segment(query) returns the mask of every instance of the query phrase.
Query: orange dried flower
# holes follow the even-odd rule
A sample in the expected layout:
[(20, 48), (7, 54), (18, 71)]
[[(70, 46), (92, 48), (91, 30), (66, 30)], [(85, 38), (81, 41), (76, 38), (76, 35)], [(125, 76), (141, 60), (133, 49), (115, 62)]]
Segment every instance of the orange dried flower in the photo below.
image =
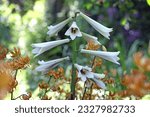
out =
[(98, 50), (100, 47), (100, 45), (95, 45), (95, 43), (91, 41), (87, 43), (89, 44), (86, 45), (86, 50)]
[(103, 78), (101, 79), (104, 83), (109, 84), (113, 84), (114, 83), (114, 79), (112, 78)]
[(4, 46), (0, 45), (0, 60), (1, 60), (5, 59), (8, 52), (8, 49), (3, 47)]
[(94, 63), (92, 69), (93, 67), (93, 71), (96, 67), (100, 67), (102, 64), (102, 59), (98, 57), (97, 56), (94, 60)]
[(29, 100), (31, 98), (32, 94), (31, 92), (26, 93), (28, 94), (24, 94), (21, 96), (23, 100)]
[(65, 78), (64, 73), (64, 69), (61, 67), (56, 70), (58, 71), (52, 70), (50, 70), (47, 74), (48, 76), (52, 76), (56, 79), (61, 78)]
[(52, 89), (50, 90), (55, 91), (60, 91), (61, 90), (59, 86), (54, 86), (50, 88)]
[(40, 99), (43, 100), (51, 100), (53, 98), (51, 97), (47, 97), (49, 96), (45, 95)]
[(21, 57), (17, 59), (15, 59), (12, 61), (7, 62), (10, 67), (14, 70), (22, 69), (27, 67), (28, 64), (29, 66), (30, 59), (27, 55), (26, 57)]
[(12, 92), (15, 87), (16, 89), (17, 84), (18, 86), (18, 81), (13, 78), (12, 82), (9, 82), (9, 88), (10, 86), (9, 93), (11, 93)]
[(143, 56), (142, 52), (138, 52), (134, 54), (133, 57), (135, 63), (141, 70), (149, 72), (147, 71), (150, 71), (150, 58), (147, 58)]
[(11, 57), (14, 58), (16, 58), (21, 57), (21, 53), (20, 48), (18, 48), (14, 47), (14, 51), (9, 52), (11, 53)]
[(40, 83), (39, 84), (39, 88), (42, 89), (48, 89), (49, 88), (49, 84), (43, 81)]
[[(17, 80), (16, 80), (14, 72), (16, 72), (16, 70), (24, 68), (28, 65), (30, 60), (28, 56), (23, 57), (22, 58), (21, 53), (19, 48), (14, 48), (14, 51), (10, 52), (13, 59), (9, 61), (5, 61), (3, 60), (6, 56), (7, 52), (8, 54), (8, 49), (4, 48), (5, 47), (0, 46), (0, 61), (1, 59), (0, 64), (0, 99), (1, 99), (8, 93), (6, 92), (12, 93), (14, 89), (18, 84)], [(25, 95), (22, 97), (26, 99), (28, 97)]]
[(120, 94), (124, 96), (134, 95), (138, 97), (141, 97), (150, 92), (150, 82), (147, 81), (147, 77), (141, 72), (137, 70), (133, 70), (131, 74), (129, 75), (125, 75), (122, 81), (122, 83), (127, 89)]
[(92, 88), (94, 89), (98, 89), (96, 90), (102, 89), (95, 83), (94, 82)]

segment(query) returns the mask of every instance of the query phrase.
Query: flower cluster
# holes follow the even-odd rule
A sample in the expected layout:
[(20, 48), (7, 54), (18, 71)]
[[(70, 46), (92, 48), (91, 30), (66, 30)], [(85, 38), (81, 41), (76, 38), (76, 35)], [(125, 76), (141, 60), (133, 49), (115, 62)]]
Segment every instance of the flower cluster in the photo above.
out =
[(120, 92), (120, 96), (124, 97), (133, 95), (137, 97), (141, 97), (150, 92), (150, 82), (148, 82), (148, 80), (147, 76), (143, 73), (137, 70), (133, 70), (131, 74), (127, 75), (125, 75), (122, 81), (122, 83), (126, 88), (126, 90), (122, 90), (124, 91)]
[(64, 70), (62, 67), (58, 68), (57, 72), (56, 70), (51, 70), (46, 74), (49, 76), (53, 76), (54, 78), (55, 79), (64, 78)]
[(7, 48), (5, 48), (2, 46), (0, 46), (0, 54), (1, 52), (0, 61), (0, 99), (2, 99), (8, 94), (6, 93), (11, 93), (11, 99), (15, 99), (13, 97), (13, 93), (16, 88), (18, 84), (18, 82), (16, 78), (17, 74), (17, 72), (19, 69), (23, 69), (27, 67), (29, 64), (30, 60), (28, 56), (22, 56), (19, 48), (14, 48), (14, 50), (12, 51), (10, 51), (11, 57), (12, 58), (8, 60), (6, 57), (6, 56), (8, 53), (9, 52)]
[(140, 69), (145, 72), (150, 72), (150, 59), (145, 57), (144, 58), (142, 52), (138, 52), (134, 54), (133, 58), (135, 63), (138, 67)]
[[(38, 56), (47, 51), (53, 48), (66, 43), (72, 42), (72, 55), (65, 57), (53, 60), (48, 61), (46, 62), (42, 60), (37, 63), (41, 64), (34, 70), (42, 72), (45, 74), (49, 74), (49, 76), (53, 76), (56, 80), (60, 75), (61, 74), (57, 74), (51, 69), (59, 65), (59, 63), (65, 61), (63, 60), (68, 60), (72, 59), (72, 71), (71, 90), (71, 99), (75, 99), (75, 85), (77, 80), (75, 78), (79, 78), (84, 82), (85, 82), (87, 87), (92, 81), (92, 86), (94, 82), (95, 83), (102, 89), (106, 89), (104, 82), (100, 80), (105, 77), (105, 74), (95, 73), (91, 70), (101, 64), (101, 58), (107, 60), (116, 64), (119, 64), (118, 60), (120, 60), (118, 56), (119, 52), (107, 52), (106, 48), (99, 42), (97, 37), (91, 35), (84, 32), (81, 32), (79, 27), (78, 26), (76, 21), (77, 17), (81, 17), (85, 20), (97, 31), (103, 36), (108, 39), (110, 39), (110, 33), (113, 29), (112, 28), (108, 28), (94, 20), (89, 17), (80, 11), (76, 11), (74, 17), (71, 17), (55, 25), (51, 25), (48, 27), (48, 31), (47, 33), (50, 37), (57, 36), (60, 30), (61, 31), (65, 25), (72, 21), (71, 25), (65, 33), (65, 35), (70, 37), (70, 40), (69, 38), (57, 40), (58, 41), (53, 41), (41, 43), (32, 44), (33, 49), (32, 53), (36, 56)], [(77, 64), (76, 58), (78, 57), (77, 53), (78, 49), (76, 43), (77, 39), (76, 41), (77, 36), (79, 38), (83, 37), (83, 39), (87, 41), (88, 45), (87, 43), (86, 49), (82, 49), (78, 51), (82, 54), (88, 54), (95, 57), (92, 67), (84, 66)], [(100, 46), (104, 51), (99, 50)], [(76, 76), (76, 69), (78, 72), (77, 77)], [(99, 60), (95, 58), (100, 58)]]
[(135, 65), (139, 68), (135, 70), (132, 70), (131, 74), (127, 74), (123, 77), (122, 81), (122, 85), (126, 87), (126, 90), (124, 90), (118, 93), (122, 97), (132, 96), (132, 95), (136, 97), (140, 98), (149, 93), (150, 91), (150, 83), (148, 79), (148, 78), (145, 73), (150, 71), (150, 59), (145, 57), (144, 57), (142, 52), (136, 52), (133, 56), (133, 58)]

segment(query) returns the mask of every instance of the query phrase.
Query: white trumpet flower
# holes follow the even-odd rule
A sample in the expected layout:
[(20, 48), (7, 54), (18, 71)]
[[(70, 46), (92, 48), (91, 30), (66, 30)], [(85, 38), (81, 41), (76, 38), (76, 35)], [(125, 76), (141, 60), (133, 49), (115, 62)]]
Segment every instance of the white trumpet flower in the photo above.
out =
[(82, 79), (81, 80), (85, 82), (87, 79), (91, 79), (92, 80), (100, 87), (104, 89), (106, 89), (106, 87), (105, 85), (102, 81), (98, 80), (105, 77), (105, 74), (100, 74), (92, 72), (92, 69), (89, 67), (85, 66), (85, 67), (78, 64), (75, 64), (76, 69), (77, 67), (78, 73), (78, 77)]
[(70, 37), (73, 41), (76, 37), (81, 37), (82, 35), (79, 28), (78, 27), (76, 23), (77, 22), (73, 22), (69, 29), (65, 32), (65, 35), (70, 36)]
[(69, 18), (65, 20), (60, 23), (53, 26), (54, 25), (51, 25), (47, 28), (50, 30), (46, 33), (51, 37), (55, 35), (57, 35), (57, 34), (66, 24), (70, 22), (72, 18)]
[(56, 41), (46, 42), (40, 43), (32, 44), (32, 46), (34, 49), (32, 51), (33, 54), (36, 54), (35, 57), (41, 54), (46, 51), (51, 49), (57, 46), (62, 44), (67, 43), (71, 40), (69, 39), (63, 39), (65, 40), (60, 40)]
[(37, 62), (41, 65), (39, 66), (34, 70), (41, 72), (46, 73), (51, 69), (55, 67), (61, 62), (65, 60), (69, 60), (69, 59), (68, 55), (67, 57), (62, 58), (48, 61), (46, 62), (42, 60), (43, 61), (39, 61)]
[(114, 30), (112, 28), (108, 28), (99, 23), (87, 16), (81, 12), (80, 13), (80, 14), (91, 26), (101, 34), (106, 38), (109, 39), (110, 34), (108, 34)]
[(112, 62), (117, 64), (121, 64), (118, 62), (119, 58), (118, 56), (120, 52), (119, 51), (117, 52), (109, 52), (99, 51), (87, 50), (83, 49), (82, 48), (81, 53), (89, 54), (100, 57), (104, 59)]
[(92, 43), (93, 41), (95, 45), (101, 45), (101, 43), (99, 42), (97, 37), (90, 35), (86, 33), (83, 33), (82, 31), (82, 37), (88, 42), (92, 41)]

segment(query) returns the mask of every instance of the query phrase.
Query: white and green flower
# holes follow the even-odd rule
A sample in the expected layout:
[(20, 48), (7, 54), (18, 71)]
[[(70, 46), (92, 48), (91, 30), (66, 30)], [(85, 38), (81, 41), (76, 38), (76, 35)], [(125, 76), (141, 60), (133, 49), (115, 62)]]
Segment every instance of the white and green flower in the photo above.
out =
[(32, 44), (32, 46), (34, 49), (32, 51), (33, 54), (36, 54), (35, 57), (45, 52), (46, 51), (51, 49), (59, 45), (61, 45), (65, 43), (67, 43), (71, 40), (69, 39), (63, 39), (65, 40), (60, 40), (56, 41), (46, 42), (40, 43)]
[(77, 37), (81, 37), (82, 35), (79, 28), (78, 27), (75, 21), (74, 21), (70, 27), (65, 33), (66, 36), (71, 36), (69, 37), (73, 40)]
[(89, 50), (81, 49), (81, 53), (89, 54), (100, 57), (104, 59), (112, 62), (117, 64), (121, 64), (118, 62), (119, 58), (118, 56), (120, 52), (119, 51), (117, 52), (111, 52), (97, 51)]
[(111, 32), (114, 30), (112, 28), (108, 28), (99, 23), (87, 16), (81, 12), (80, 13), (80, 14), (91, 26), (101, 34), (106, 38), (109, 39), (110, 33)]
[(90, 35), (86, 33), (82, 32), (82, 37), (88, 42), (92, 42), (96, 45), (101, 45), (101, 43), (99, 42), (97, 37)]
[(92, 80), (100, 87), (104, 89), (106, 89), (106, 86), (105, 85), (100, 79), (105, 77), (105, 74), (100, 74), (92, 72), (92, 69), (90, 67), (86, 66), (85, 67), (78, 64), (75, 64), (76, 69), (77, 67), (78, 73), (78, 77), (82, 79), (81, 80), (85, 82), (87, 79), (91, 79)]
[(46, 73), (51, 69), (57, 66), (57, 65), (65, 60), (69, 60), (69, 57), (63, 57), (65, 58), (54, 59), (56, 60), (51, 60), (46, 62), (42, 60), (43, 61), (38, 61), (38, 62), (40, 65), (35, 69), (36, 71)]
[(60, 23), (53, 26), (54, 25), (51, 25), (47, 28), (50, 30), (46, 33), (51, 37), (55, 35), (57, 35), (58, 32), (68, 23), (73, 19), (71, 18), (69, 18), (65, 20)]

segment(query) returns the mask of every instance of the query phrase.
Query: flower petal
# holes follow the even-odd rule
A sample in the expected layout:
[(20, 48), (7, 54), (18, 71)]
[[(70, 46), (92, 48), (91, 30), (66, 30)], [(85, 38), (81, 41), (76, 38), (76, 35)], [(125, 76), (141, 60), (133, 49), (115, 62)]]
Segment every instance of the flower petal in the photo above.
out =
[(112, 32), (113, 29), (112, 28), (108, 28), (99, 23), (87, 16), (81, 12), (80, 13), (80, 14), (91, 26), (101, 34), (106, 38), (109, 39), (110, 34), (108, 33)]
[(82, 53), (90, 54), (96, 56), (100, 57), (106, 60), (113, 62), (113, 63), (120, 64), (118, 61), (119, 59), (118, 54), (121, 52), (117, 51), (119, 52), (108, 52), (98, 51), (88, 50), (82, 49), (81, 52)]
[(105, 77), (105, 74), (103, 74), (93, 73), (94, 77), (95, 78), (100, 79)]
[(100, 80), (94, 78), (93, 80), (94, 80), (97, 85), (103, 89), (106, 89), (106, 87), (104, 83), (105, 82), (103, 82)]
[(82, 33), (78, 30), (76, 34), (78, 37), (82, 37)]
[(84, 67), (78, 64), (74, 64), (74, 65), (77, 69), (79, 71)]
[(90, 88), (92, 86), (93, 82), (89, 80), (88, 79), (85, 83), (87, 84), (85, 84), (87, 88)]
[(76, 35), (75, 34), (71, 34), (70, 37), (73, 41), (76, 37)]
[(40, 43), (32, 44), (32, 48), (33, 46), (34, 48), (32, 52), (34, 54), (36, 54), (35, 57), (41, 54), (46, 51), (51, 49), (57, 46), (62, 44), (67, 43), (71, 40), (69, 39), (66, 39), (62, 40), (55, 41)]
[(87, 77), (90, 78), (94, 78), (93, 72), (91, 72), (87, 71), (86, 74)]
[(84, 39), (88, 42), (92, 41), (92, 43), (93, 41), (95, 45), (101, 45), (101, 43), (99, 42), (97, 37), (87, 34), (82, 32), (82, 35)]
[(72, 18), (69, 18), (65, 20), (60, 23), (55, 25), (55, 26), (50, 25), (48, 28), (50, 30), (46, 33), (51, 37), (57, 34), (66, 24), (70, 22)]
[(82, 77), (80, 77), (83, 82), (85, 82), (87, 79), (85, 75), (82, 75)]
[(66, 57), (58, 59), (47, 61), (48, 62), (42, 61), (44, 60), (37, 62), (41, 65), (39, 66), (34, 70), (45, 73), (49, 71), (48, 70), (52, 69), (51, 68), (55, 67), (61, 62), (65, 60), (69, 60), (69, 57)]
[(65, 32), (66, 37), (67, 36), (71, 36), (69, 37), (73, 40), (77, 37), (81, 37), (82, 35), (79, 28), (78, 27), (76, 23), (77, 22), (73, 22), (69, 29)]
[(87, 66), (83, 66), (83, 69), (87, 69), (86, 70), (91, 72), (92, 70), (93, 69)]

